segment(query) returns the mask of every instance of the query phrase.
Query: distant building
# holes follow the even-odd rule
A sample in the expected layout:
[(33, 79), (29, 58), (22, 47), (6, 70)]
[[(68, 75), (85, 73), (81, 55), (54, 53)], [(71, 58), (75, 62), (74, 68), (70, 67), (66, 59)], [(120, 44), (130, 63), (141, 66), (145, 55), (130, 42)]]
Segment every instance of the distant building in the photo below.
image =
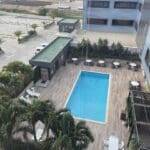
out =
[(83, 24), (83, 28), (87, 30), (95, 31), (112, 32), (122, 32), (135, 33), (137, 32), (141, 16), (141, 11), (143, 6), (144, 0), (84, 0), (83, 9), (84, 7), (83, 14), (83, 19), (84, 17)]
[(79, 28), (80, 24), (78, 19), (63, 19), (61, 20), (57, 23), (59, 27), (59, 32), (66, 32), (71, 33), (74, 29)]

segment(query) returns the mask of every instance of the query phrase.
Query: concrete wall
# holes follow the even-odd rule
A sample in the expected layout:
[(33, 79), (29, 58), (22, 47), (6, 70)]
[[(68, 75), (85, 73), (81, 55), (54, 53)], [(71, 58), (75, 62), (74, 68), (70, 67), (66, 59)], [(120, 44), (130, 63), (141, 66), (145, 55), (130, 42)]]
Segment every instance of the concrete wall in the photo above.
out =
[(143, 6), (141, 18), (138, 31), (137, 33), (136, 42), (137, 40), (138, 52), (140, 53), (142, 66), (143, 70), (149, 84), (150, 86), (150, 73), (148, 64), (146, 64), (145, 58), (147, 51), (148, 48), (150, 48), (150, 0), (144, 0), (144, 4)]
[[(120, 19), (135, 20), (138, 24), (140, 21), (141, 15), (141, 11), (140, 11), (137, 9), (114, 9), (114, 2), (117, 1), (123, 1), (121, 0), (106, 0), (111, 2), (109, 8), (88, 8), (87, 5), (88, 0), (84, 0), (83, 6), (84, 10), (83, 14), (84, 18), (83, 24), (83, 28), (89, 30), (96, 31), (113, 32), (131, 32), (136, 33), (136, 31), (134, 27), (115, 26), (112, 26), (112, 19)], [(108, 19), (108, 24), (106, 25), (90, 25), (86, 24), (86, 19), (87, 17), (100, 18), (104, 18)], [(138, 2), (142, 3), (145, 1), (143, 0), (127, 0), (125, 1)]]
[(148, 48), (150, 48), (150, 26), (149, 26), (146, 39), (145, 43), (141, 56), (141, 60), (143, 69), (146, 77), (149, 84), (150, 86), (150, 74), (149, 65), (146, 63), (145, 58)]

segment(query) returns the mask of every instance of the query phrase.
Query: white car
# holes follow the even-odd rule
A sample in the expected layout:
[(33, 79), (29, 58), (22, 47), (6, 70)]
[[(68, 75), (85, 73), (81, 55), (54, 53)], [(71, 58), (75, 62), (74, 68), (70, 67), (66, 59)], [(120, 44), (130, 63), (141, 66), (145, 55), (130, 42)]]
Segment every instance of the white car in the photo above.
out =
[(36, 50), (38, 52), (39, 52), (43, 49), (42, 45), (41, 47), (37, 47)]
[(49, 43), (43, 43), (42, 42), (41, 47), (45, 48), (48, 44)]

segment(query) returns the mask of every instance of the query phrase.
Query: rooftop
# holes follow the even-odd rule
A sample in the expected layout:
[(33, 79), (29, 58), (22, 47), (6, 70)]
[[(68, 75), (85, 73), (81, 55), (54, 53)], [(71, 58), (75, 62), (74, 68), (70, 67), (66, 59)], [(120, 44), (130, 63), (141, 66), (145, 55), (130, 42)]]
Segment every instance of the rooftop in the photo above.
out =
[(62, 19), (59, 23), (71, 24), (75, 24), (78, 20), (79, 19)]
[(134, 131), (135, 131), (138, 144), (140, 146), (140, 150), (146, 150), (150, 149), (150, 145), (149, 141), (150, 137), (150, 93), (146, 92), (136, 91), (131, 91), (130, 93), (132, 105), (133, 114), (134, 126)]
[(35, 56), (32, 58), (32, 61), (41, 62), (45, 62), (50, 63), (62, 50), (71, 40), (71, 38), (65, 37), (59, 37), (57, 38), (40, 52)]

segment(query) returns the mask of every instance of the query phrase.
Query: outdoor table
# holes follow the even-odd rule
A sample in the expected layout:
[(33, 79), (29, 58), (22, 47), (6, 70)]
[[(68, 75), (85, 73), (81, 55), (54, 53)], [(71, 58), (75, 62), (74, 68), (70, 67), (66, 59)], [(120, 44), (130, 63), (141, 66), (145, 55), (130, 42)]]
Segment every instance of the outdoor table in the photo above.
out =
[(77, 58), (72, 58), (72, 61), (77, 61), (79, 59)]
[(86, 61), (87, 63), (91, 63), (93, 61), (91, 59), (87, 59)]
[(132, 63), (128, 64), (132, 67), (130, 68), (133, 68), (137, 66), (137, 64), (135, 63), (130, 62)]
[(90, 59), (86, 59), (86, 61), (84, 61), (88, 64), (86, 65), (90, 65), (91, 62), (92, 64), (92, 60)]
[(117, 69), (120, 65), (120, 63), (118, 62), (113, 62), (113, 64)]
[(139, 86), (140, 85), (138, 81), (131, 81), (131, 85), (135, 87)]
[(109, 145), (108, 143), (109, 146), (108, 150), (118, 150), (119, 148), (119, 141), (117, 137), (115, 136), (110, 136), (109, 139)]
[(98, 62), (98, 66), (104, 66), (105, 65), (105, 61), (103, 60), (99, 60)]
[(99, 60), (98, 62), (99, 64), (103, 64), (106, 63), (102, 60)]

